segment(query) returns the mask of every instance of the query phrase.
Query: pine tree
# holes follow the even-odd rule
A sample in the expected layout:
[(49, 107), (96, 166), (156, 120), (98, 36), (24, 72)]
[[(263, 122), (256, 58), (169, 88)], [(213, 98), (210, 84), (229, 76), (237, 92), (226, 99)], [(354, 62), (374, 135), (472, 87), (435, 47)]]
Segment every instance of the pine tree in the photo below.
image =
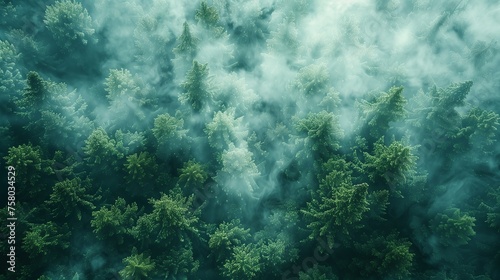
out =
[(47, 7), (45, 14), (44, 22), (47, 28), (52, 34), (57, 41), (58, 44), (68, 50), (76, 43), (85, 45), (90, 41), (94, 43), (95, 39), (92, 35), (96, 32), (93, 26), (92, 19), (86, 9), (82, 5), (82, 4), (73, 0), (65, 0), (61, 1), (56, 1), (54, 4)]
[(118, 197), (114, 204), (108, 207), (104, 206), (99, 209), (92, 212), (93, 219), (91, 220), (91, 224), (93, 231), (97, 236), (100, 239), (119, 244), (123, 244), (125, 237), (131, 234), (131, 229), (135, 223), (137, 215), (138, 207), (135, 202), (131, 204), (127, 205), (125, 199)]
[(187, 74), (185, 81), (181, 85), (184, 90), (184, 92), (179, 96), (179, 100), (184, 104), (188, 104), (192, 108), (194, 112), (200, 112), (211, 100), (212, 95), (209, 80), (209, 72), (207, 64), (201, 64), (196, 61), (193, 61), (192, 68)]
[(376, 141), (386, 133), (389, 128), (390, 123), (398, 120), (404, 116), (405, 112), (404, 108), (406, 101), (402, 94), (403, 90), (403, 87), (392, 87), (387, 93), (383, 93), (372, 102), (362, 101), (363, 117), (364, 124), (361, 131), (361, 135), (366, 138), (370, 143)]
[(124, 279), (128, 280), (132, 280), (151, 279), (150, 278), (154, 272), (155, 266), (155, 262), (151, 260), (151, 257), (146, 257), (142, 254), (133, 253), (132, 255), (123, 259), (123, 263), (126, 265), (123, 269), (119, 271), (119, 275)]

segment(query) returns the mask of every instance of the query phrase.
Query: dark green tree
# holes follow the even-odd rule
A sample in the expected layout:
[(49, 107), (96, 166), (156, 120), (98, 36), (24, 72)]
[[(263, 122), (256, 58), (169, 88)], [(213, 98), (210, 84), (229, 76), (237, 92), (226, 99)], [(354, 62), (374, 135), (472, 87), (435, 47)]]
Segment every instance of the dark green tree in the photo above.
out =
[(110, 241), (117, 244), (123, 244), (125, 237), (131, 234), (132, 227), (134, 226), (136, 221), (138, 208), (135, 202), (131, 204), (127, 205), (125, 200), (122, 198), (118, 198), (113, 205), (108, 207), (104, 206), (99, 209), (92, 212), (93, 219), (91, 221), (91, 225), (98, 238), (103, 240)]
[(26, 86), (23, 91), (22, 98), (17, 102), (18, 108), (19, 106), (18, 114), (29, 122), (33, 122), (41, 117), (40, 108), (48, 97), (47, 87), (44, 80), (40, 76), (37, 72), (32, 71), (28, 73), (26, 81)]
[(299, 274), (299, 280), (336, 280), (339, 278), (334, 274), (333, 273), (331, 267), (315, 264), (312, 268), (310, 268), (305, 271), (300, 271)]
[(89, 189), (90, 181), (83, 181), (79, 178), (75, 178), (70, 180), (69, 179), (59, 182), (54, 185), (53, 190), (47, 203), (52, 212), (53, 216), (61, 218), (75, 217), (80, 221), (84, 212), (90, 213), (95, 207), (94, 205), (94, 201), (99, 198), (85, 192)]
[(165, 253), (160, 255), (157, 262), (157, 266), (158, 270), (162, 271), (162, 276), (165, 279), (187, 279), (197, 272), (200, 265), (200, 261), (196, 259), (193, 253), (193, 247), (191, 242), (184, 242), (182, 243), (175, 244), (165, 251)]
[(68, 226), (65, 224), (61, 227), (51, 221), (43, 224), (32, 224), (23, 239), (22, 246), (23, 250), (33, 259), (42, 260), (47, 258), (51, 258), (50, 255), (55, 253), (55, 250), (61, 250), (69, 248), (69, 238), (70, 234)]
[(126, 265), (123, 269), (119, 271), (119, 275), (124, 279), (128, 280), (132, 280), (151, 279), (153, 273), (155, 268), (155, 262), (151, 260), (151, 257), (146, 257), (142, 254), (133, 253), (132, 255), (123, 259), (123, 263)]
[(369, 208), (368, 197), (368, 184), (364, 183), (355, 185), (352, 184), (350, 175), (340, 170), (334, 170), (327, 175), (320, 183), (319, 189), (312, 194), (312, 201), (307, 203), (307, 208), (300, 210), (308, 223), (307, 227), (311, 230), (309, 239), (326, 238), (329, 248), (333, 247), (335, 237), (343, 235), (349, 235), (350, 231), (362, 226), (361, 222)]
[(357, 274), (359, 273), (362, 277), (371, 277), (375, 275), (384, 279), (409, 279), (411, 275), (412, 265), (415, 254), (410, 251), (411, 242), (399, 238), (394, 234), (387, 235), (381, 234), (376, 234), (368, 238), (366, 242), (355, 242), (355, 247), (360, 255), (354, 258), (350, 268)]
[(431, 222), (430, 228), (432, 232), (436, 234), (439, 239), (439, 243), (445, 247), (454, 246), (466, 245), (476, 233), (474, 230), (475, 224), (475, 218), (461, 213), (460, 209), (454, 208), (446, 209), (443, 213), (438, 213), (434, 219)]
[(179, 97), (179, 101), (184, 104), (188, 104), (195, 112), (200, 112), (210, 101), (212, 96), (211, 87), (209, 81), (209, 70), (207, 64), (201, 64), (197, 61), (193, 61), (192, 67), (187, 74), (185, 81), (181, 85), (184, 91)]

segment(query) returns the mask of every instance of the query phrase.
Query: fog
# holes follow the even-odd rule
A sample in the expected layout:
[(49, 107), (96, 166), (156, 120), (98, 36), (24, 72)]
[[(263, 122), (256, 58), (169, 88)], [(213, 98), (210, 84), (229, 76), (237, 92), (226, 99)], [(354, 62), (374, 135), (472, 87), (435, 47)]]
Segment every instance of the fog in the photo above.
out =
[[(90, 17), (86, 27), (57, 37), (47, 26), (46, 8), (57, 2), (1, 1), (0, 57), (1, 147), (2, 159), (10, 147), (28, 143), (42, 146), (46, 158), (54, 158), (55, 151), (61, 150), (68, 161), (58, 163), (79, 162), (85, 167), (72, 167), (75, 172), (87, 172), (104, 198), (94, 204), (99, 208), (113, 203), (120, 192), (104, 197), (122, 183), (124, 171), (108, 172), (100, 179), (87, 167), (84, 147), (92, 132), (101, 127), (118, 147), (121, 142), (122, 163), (128, 155), (145, 151), (155, 154), (160, 171), (151, 188), (143, 191), (155, 198), (175, 187), (183, 163), (194, 160), (203, 164), (209, 175), (200, 199), (203, 223), (218, 225), (238, 218), (253, 233), (268, 234), (273, 232), (295, 245), (308, 236), (300, 230), (306, 230), (307, 221), (300, 213), (321, 181), (322, 164), (328, 162), (315, 152), (306, 133), (300, 131), (300, 122), (312, 114), (331, 113), (339, 148), (329, 147), (334, 154), (355, 161), (358, 142), (369, 114), (363, 111), (367, 104), (394, 86), (402, 86), (405, 100), (404, 117), (390, 123), (390, 128), (382, 133), (388, 146), (393, 138), (412, 147), (416, 162), (404, 187), (392, 186), (387, 217), (394, 220), (394, 228), (412, 243), (411, 251), (415, 253), (414, 266), (428, 271), (415, 271), (415, 279), (441, 276), (451, 269), (451, 280), (466, 272), (454, 270), (457, 255), (469, 254), (476, 258), (468, 263), (475, 268), (470, 275), (487, 275), (492, 279), (500, 276), (498, 269), (479, 265), (492, 253), (481, 247), (483, 243), (498, 246), (498, 238), (478, 209), (488, 189), (500, 187), (500, 152), (498, 123), (491, 128), (492, 134), (475, 134), (469, 138), (471, 144), (457, 153), (447, 154), (448, 133), (467, 121), (453, 122), (455, 115), (463, 119), (475, 106), (500, 115), (500, 54), (497, 40), (500, 36), (500, 5), (491, 0), (466, 1), (394, 0), (361, 1), (293, 0), (212, 0), (205, 3), (217, 11), (218, 20), (206, 23), (196, 15), (201, 1), (142, 0), (100, 1), (80, 0)], [(67, 87), (38, 105), (41, 113), (55, 106), (63, 107), (52, 116), (47, 112), (35, 126), (36, 137), (20, 128), (26, 123), (15, 111), (22, 107), (15, 101), (22, 99), (28, 71), (36, 71), (55, 88), (62, 82)], [(471, 246), (443, 248), (427, 226), (439, 214), (450, 208), (458, 208), (476, 218), (476, 235)], [(77, 237), (70, 244), (77, 252), (88, 251), (94, 260), (89, 264), (74, 262), (46, 267), (45, 274), (57, 280), (59, 271), (77, 271), (81, 280), (90, 271), (123, 269), (123, 252), (111, 257), (105, 243), (81, 244)], [(431, 115), (435, 100), (432, 89), (446, 90), (452, 83), (473, 82), (464, 102), (449, 111), (449, 127), (433, 130), (414, 123)], [(154, 133), (155, 120), (164, 113), (180, 121), (161, 138)], [(203, 263), (194, 279), (204, 274), (217, 279), (221, 270)], [(307, 243), (292, 264), (312, 255), (315, 243)], [(339, 277), (352, 275), (338, 270), (332, 257), (319, 265), (332, 266)], [(200, 105), (189, 94), (191, 88), (204, 90)], [(127, 197), (127, 204), (136, 200), (146, 206), (148, 196)], [(196, 83), (188, 80), (196, 64), (200, 66)], [(206, 259), (207, 248), (202, 247), (194, 258)], [(183, 45), (185, 26), (189, 28), (191, 40)], [(92, 229), (88, 225), (81, 235), (88, 239)], [(127, 134), (120, 143), (117, 132)], [(287, 216), (291, 208), (298, 217)], [(298, 226), (284, 225), (292, 219)], [(370, 152), (377, 136), (365, 151)], [(142, 214), (152, 210), (147, 205)], [(210, 234), (210, 225), (203, 229)]]

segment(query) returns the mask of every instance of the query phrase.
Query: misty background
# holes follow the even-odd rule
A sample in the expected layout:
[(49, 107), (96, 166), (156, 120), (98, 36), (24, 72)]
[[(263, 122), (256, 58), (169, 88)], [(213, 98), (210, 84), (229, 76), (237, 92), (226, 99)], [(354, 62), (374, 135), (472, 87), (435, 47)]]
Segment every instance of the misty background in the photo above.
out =
[[(0, 93), (2, 112), (0, 123), (0, 154), (6, 166), (13, 159), (11, 148), (29, 144), (40, 149), (42, 169), (20, 168), (17, 199), (22, 209), (18, 237), (22, 245), (25, 232), (33, 232), (37, 225), (53, 221), (59, 228), (69, 227), (66, 248), (53, 249), (53, 260), (31, 267), (29, 250), (19, 245), (19, 267), (26, 267), (25, 279), (105, 279), (124, 278), (125, 257), (145, 254), (155, 262), (154, 279), (237, 279), (229, 273), (238, 248), (250, 258), (256, 249), (280, 252), (275, 260), (260, 252), (260, 271), (248, 272), (238, 279), (423, 279), (498, 279), (500, 262), (498, 232), (500, 172), (499, 118), (500, 110), (500, 78), (499, 71), (500, 5), (493, 0), (461, 1), (394, 0), (360, 1), (293, 0), (131, 1), (5, 1), (0, 1)], [(362, 211), (361, 227), (329, 240), (328, 234), (313, 235), (308, 214), (321, 192), (326, 176), (345, 169), (346, 181), (366, 190), (370, 210)], [(197, 233), (181, 229), (161, 242), (159, 250), (145, 234), (147, 219), (155, 213), (153, 200), (161, 200), (163, 194), (186, 197)], [(119, 197), (136, 206), (130, 226), (136, 233), (123, 233), (123, 245), (96, 236), (92, 212), (112, 206)], [(412, 256), (407, 273), (393, 274), (365, 268), (372, 257), (364, 244), (387, 244), (393, 236)], [(59, 216), (50, 211), (58, 208), (49, 203), (55, 184), (71, 180), (83, 186), (81, 197), (91, 196), (92, 207), (81, 206), (81, 213)], [(438, 223), (451, 217), (473, 217), (474, 233), (462, 246), (451, 246), (440, 239)], [(380, 145), (396, 149), (397, 143), (409, 148), (409, 167), (385, 171), (377, 170), (377, 140)], [(377, 101), (401, 86), (404, 106), (400, 114), (378, 113)], [(242, 230), (226, 250), (216, 251), (208, 241), (223, 226)], [(26, 99), (30, 77), (36, 81), (35, 71), (44, 82), (45, 97), (34, 101)], [(313, 256), (316, 248), (327, 245), (329, 257), (308, 268), (302, 261)], [(327, 119), (328, 135), (315, 134), (314, 121)], [(378, 114), (387, 119), (387, 127), (370, 125)], [(67, 24), (59, 22), (58, 13), (70, 14)], [(386, 201), (377, 206), (377, 195), (383, 196), (387, 190)], [(190, 170), (204, 170), (188, 180)], [(132, 160), (144, 160), (135, 168)], [(189, 241), (176, 245), (176, 238)]]

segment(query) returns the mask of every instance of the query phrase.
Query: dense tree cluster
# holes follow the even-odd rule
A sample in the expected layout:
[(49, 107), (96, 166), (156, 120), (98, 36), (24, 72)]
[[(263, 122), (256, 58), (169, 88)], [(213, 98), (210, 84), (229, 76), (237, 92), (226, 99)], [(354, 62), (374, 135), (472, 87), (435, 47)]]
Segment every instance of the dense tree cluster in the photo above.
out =
[[(500, 79), (496, 76), (500, 54), (496, 45), (475, 34), (480, 28), (466, 28), (476, 11), (467, 0), (451, 5), (428, 1), (376, 1), (370, 4), (296, 0), (262, 1), (224, 0), (200, 1), (92, 1), (84, 0), (20, 1), (0, 0), (0, 155), (2, 165), (15, 167), (16, 202), (16, 279), (296, 279), (305, 280), (360, 279), (500, 279), (500, 129)], [(1, 204), (0, 219), (6, 222), (10, 208)], [(9, 245), (2, 239), (0, 250), (5, 257)], [(493, 1), (481, 0), (476, 9), (486, 8)], [(12, 279), (9, 271), (0, 272), (0, 280)], [(422, 22), (432, 22), (425, 29), (412, 30)], [(4, 225), (0, 235), (9, 236)]]

